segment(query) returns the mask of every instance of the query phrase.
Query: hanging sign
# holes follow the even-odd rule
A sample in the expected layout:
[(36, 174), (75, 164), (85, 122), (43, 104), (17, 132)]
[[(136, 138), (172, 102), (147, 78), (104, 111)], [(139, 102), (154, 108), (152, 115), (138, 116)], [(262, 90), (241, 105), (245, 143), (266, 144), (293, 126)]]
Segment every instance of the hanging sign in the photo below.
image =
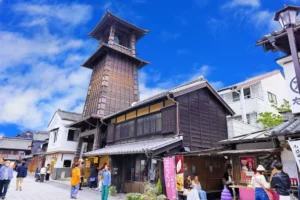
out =
[(174, 157), (167, 157), (169, 158), (164, 158), (164, 175), (166, 188), (167, 196), (169, 200), (176, 200), (177, 198), (177, 193), (175, 181), (175, 161)]
[(292, 141), (288, 140), (289, 144), (291, 148), (295, 159), (298, 166), (298, 169), (300, 169), (300, 140)]
[(183, 189), (184, 183), (184, 157), (181, 155), (177, 155), (179, 156), (175, 156), (176, 175), (176, 189), (180, 191)]
[[(289, 103), (291, 106), (292, 113), (300, 113), (300, 96), (298, 87), (297, 82), (294, 66), (292, 59), (291, 62), (287, 62), (280, 65), (284, 68), (284, 73), (286, 81), (286, 88), (288, 92), (289, 98)], [(281, 61), (278, 61), (279, 65), (280, 64), (279, 62)]]

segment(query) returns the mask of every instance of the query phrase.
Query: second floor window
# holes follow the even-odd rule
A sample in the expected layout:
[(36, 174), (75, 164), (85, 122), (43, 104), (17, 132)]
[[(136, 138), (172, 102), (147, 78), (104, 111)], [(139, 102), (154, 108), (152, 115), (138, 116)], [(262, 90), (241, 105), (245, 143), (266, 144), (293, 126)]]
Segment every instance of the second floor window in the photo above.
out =
[(70, 141), (77, 141), (78, 137), (78, 131), (70, 129), (68, 132), (68, 136), (67, 140)]
[(161, 132), (162, 128), (162, 126), (161, 113), (156, 113), (158, 114), (153, 114), (145, 117), (139, 118), (137, 123), (137, 134), (138, 136), (141, 135), (153, 134), (154, 133)]
[(116, 128), (116, 140), (121, 139), (129, 138), (134, 136), (135, 120), (130, 120), (132, 121), (128, 121), (117, 125)]
[(234, 91), (232, 94), (233, 100), (234, 101), (239, 101), (240, 99), (240, 94), (239, 93)]
[(268, 97), (269, 101), (277, 105), (277, 100), (276, 95), (270, 92), (268, 92)]
[(57, 140), (58, 134), (58, 129), (56, 129), (52, 131), (53, 137), (53, 142), (54, 144)]
[[(232, 93), (232, 97), (234, 102), (237, 101), (241, 100), (240, 99), (240, 90), (236, 91), (233, 91)], [(251, 97), (251, 89), (249, 88), (244, 88), (243, 91), (244, 95), (244, 99), (250, 99)]]

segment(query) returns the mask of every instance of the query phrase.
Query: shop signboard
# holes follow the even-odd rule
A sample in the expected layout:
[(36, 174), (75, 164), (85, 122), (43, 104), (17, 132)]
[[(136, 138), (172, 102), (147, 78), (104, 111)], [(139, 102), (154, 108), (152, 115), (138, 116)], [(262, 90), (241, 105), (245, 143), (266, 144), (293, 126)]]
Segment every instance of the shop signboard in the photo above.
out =
[(164, 158), (164, 174), (166, 190), (168, 199), (171, 200), (176, 200), (177, 198), (177, 193), (175, 181), (176, 181), (175, 174), (175, 158), (173, 157), (166, 157), (168, 158)]
[(288, 142), (291, 148), (295, 159), (298, 167), (299, 170), (300, 168), (300, 140), (296, 140), (294, 141), (288, 140)]
[(249, 181), (251, 180), (253, 175), (256, 168), (256, 160), (254, 156), (243, 156), (241, 157), (240, 158), (240, 164), (241, 172), (240, 170), (241, 176), (241, 181)]
[(288, 91), (289, 97), (289, 102), (291, 106), (291, 109), (293, 113), (300, 113), (300, 96), (297, 81), (293, 62), (289, 62), (283, 65), (285, 78), (286, 80), (286, 87)]
[(181, 155), (177, 155), (179, 156), (175, 156), (176, 175), (176, 189), (180, 191), (183, 189), (184, 183), (184, 157)]

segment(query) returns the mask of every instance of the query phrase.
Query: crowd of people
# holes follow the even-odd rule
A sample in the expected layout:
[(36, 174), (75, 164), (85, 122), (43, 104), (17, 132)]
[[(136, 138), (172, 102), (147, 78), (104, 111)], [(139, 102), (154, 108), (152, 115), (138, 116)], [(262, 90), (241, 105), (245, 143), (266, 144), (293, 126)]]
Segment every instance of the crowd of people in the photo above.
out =
[[(255, 191), (255, 200), (273, 200), (273, 196), (270, 189), (274, 189), (280, 200), (290, 200), (291, 198), (291, 183), (289, 175), (287, 173), (283, 172), (283, 166), (281, 162), (275, 162), (273, 165), (273, 170), (270, 177), (270, 181), (268, 183), (264, 175), (266, 171), (264, 167), (262, 165), (258, 165), (255, 175), (252, 178), (249, 187), (253, 187)], [(230, 187), (233, 183), (233, 182), (228, 172), (225, 172), (223, 180), (223, 184), (226, 185), (230, 192), (233, 193), (232, 188)]]
[[(98, 170), (97, 166), (93, 164), (92, 163), (89, 181), (90, 185), (90, 188), (95, 189), (102, 187), (101, 188), (101, 194), (102, 200), (107, 200), (108, 198), (108, 189), (111, 184), (111, 173), (110, 173), (108, 164), (104, 164), (103, 168), (102, 168)], [(79, 161), (79, 162), (75, 164), (75, 166), (72, 171), (71, 180), (71, 198), (73, 199), (77, 199), (77, 195), (80, 189), (81, 191), (84, 178), (84, 162)]]

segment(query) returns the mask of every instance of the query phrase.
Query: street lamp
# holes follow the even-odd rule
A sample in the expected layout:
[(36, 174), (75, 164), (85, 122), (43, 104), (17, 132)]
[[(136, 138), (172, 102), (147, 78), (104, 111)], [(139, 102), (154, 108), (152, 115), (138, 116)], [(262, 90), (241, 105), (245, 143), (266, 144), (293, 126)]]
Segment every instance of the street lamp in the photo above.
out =
[(275, 15), (274, 20), (279, 22), (282, 28), (286, 30), (287, 32), (289, 43), (291, 53), (293, 60), (295, 71), (296, 77), (297, 79), (298, 91), (300, 94), (300, 66), (298, 54), (295, 37), (294, 32), (294, 28), (296, 24), (296, 18), (300, 10), (300, 7), (294, 6), (285, 6), (284, 8), (276, 12)]

